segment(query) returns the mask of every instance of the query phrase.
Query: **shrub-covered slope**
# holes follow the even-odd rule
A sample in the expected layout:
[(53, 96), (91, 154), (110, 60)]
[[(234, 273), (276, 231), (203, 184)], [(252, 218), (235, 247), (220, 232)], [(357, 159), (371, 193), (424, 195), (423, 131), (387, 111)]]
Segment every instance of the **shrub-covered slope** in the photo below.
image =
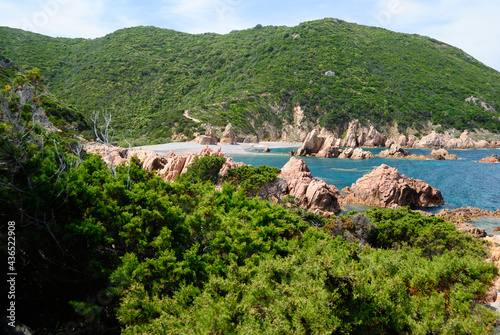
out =
[[(304, 111), (303, 127), (319, 125), (333, 131), (345, 127), (348, 121), (356, 118), (380, 127), (398, 122), (401, 129), (420, 126), (428, 122), (459, 129), (480, 127), (500, 133), (500, 73), (484, 65), (457, 48), (424, 36), (395, 33), (384, 29), (364, 26), (333, 19), (301, 23), (295, 27), (260, 26), (223, 35), (213, 34), (195, 35), (151, 27), (138, 27), (120, 30), (101, 38), (91, 40), (53, 38), (9, 28), (0, 28), (0, 51), (21, 66), (37, 66), (52, 84), (50, 90), (88, 112), (107, 110), (115, 114), (115, 126), (134, 130), (151, 138), (168, 138), (174, 133), (184, 132), (188, 136), (198, 129), (195, 123), (183, 117), (182, 112), (189, 108), (190, 115), (219, 127), (231, 121), (240, 133), (257, 134), (261, 137), (273, 137), (294, 121), (293, 106), (300, 105)], [(492, 108), (488, 110), (464, 100), (471, 96), (477, 97)]]

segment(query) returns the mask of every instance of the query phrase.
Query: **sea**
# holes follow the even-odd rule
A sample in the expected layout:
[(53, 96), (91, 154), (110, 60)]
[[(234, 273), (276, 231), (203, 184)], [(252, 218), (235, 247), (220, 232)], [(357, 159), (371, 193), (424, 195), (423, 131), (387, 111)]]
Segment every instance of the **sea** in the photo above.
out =
[[(448, 149), (448, 153), (457, 155), (458, 160), (417, 160), (402, 158), (385, 158), (375, 157), (370, 159), (362, 160), (332, 158), (298, 157), (306, 162), (313, 176), (335, 186), (340, 190), (347, 186), (351, 186), (358, 179), (382, 164), (397, 168), (405, 176), (426, 181), (432, 186), (440, 190), (445, 201), (445, 205), (423, 208), (428, 212), (436, 213), (445, 208), (452, 209), (470, 206), (494, 211), (500, 208), (500, 163), (477, 163), (480, 159), (495, 154), (500, 155), (500, 149), (490, 149), (456, 150)], [(289, 151), (298, 148), (272, 148), (270, 153), (254, 154), (262, 149), (250, 149), (251, 154), (236, 155), (232, 156), (235, 161), (255, 166), (266, 165), (281, 168), (290, 160)], [(492, 229), (500, 225), (500, 219), (488, 218), (480, 218), (471, 222), (477, 227), (484, 228), (487, 232), (492, 233)], [(431, 149), (405, 149), (413, 154), (428, 155)], [(345, 211), (354, 210), (363, 211), (370, 207), (362, 205), (348, 205)], [(375, 155), (386, 148), (364, 148)]]

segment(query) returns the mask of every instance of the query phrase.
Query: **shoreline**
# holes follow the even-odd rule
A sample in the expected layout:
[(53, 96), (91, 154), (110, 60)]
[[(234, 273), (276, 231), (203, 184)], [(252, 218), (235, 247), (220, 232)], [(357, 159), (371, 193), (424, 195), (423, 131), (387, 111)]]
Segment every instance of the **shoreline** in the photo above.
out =
[[(237, 143), (236, 145), (226, 144), (208, 145), (209, 149), (216, 150), (220, 148), (222, 153), (227, 157), (234, 155), (264, 155), (273, 154), (271, 149), (282, 148), (294, 148), (299, 147), (303, 144), (300, 142), (266, 142), (262, 141), (258, 143)], [(159, 155), (163, 156), (167, 154), (171, 151), (177, 155), (181, 155), (187, 153), (197, 153), (207, 145), (201, 145), (195, 142), (173, 142), (169, 143), (153, 145), (139, 146), (133, 148), (141, 148), (145, 150), (150, 150), (154, 151)], [(272, 153), (253, 152), (247, 151), (251, 149), (264, 149), (268, 146)]]
[[(247, 151), (253, 149), (264, 149), (268, 146), (271, 150), (270, 154), (273, 154), (271, 149), (282, 148), (300, 148), (304, 142), (282, 142), (262, 141), (258, 143), (238, 143), (234, 145), (228, 144), (207, 145), (208, 147), (214, 150), (221, 148), (221, 152), (227, 156), (234, 155), (262, 155), (262, 152), (253, 152)], [(160, 155), (165, 155), (171, 151), (177, 155), (181, 155), (187, 153), (196, 153), (206, 146), (193, 142), (169, 142), (171, 143), (137, 146), (132, 148), (141, 148), (145, 150), (151, 150), (156, 152)], [(447, 150), (457, 150), (461, 151), (476, 150), (500, 150), (500, 148), (443, 148)], [(432, 147), (401, 147), (407, 150), (426, 150), (439, 149), (439, 147)], [(359, 147), (365, 150), (376, 149), (387, 149), (386, 147), (364, 146)]]

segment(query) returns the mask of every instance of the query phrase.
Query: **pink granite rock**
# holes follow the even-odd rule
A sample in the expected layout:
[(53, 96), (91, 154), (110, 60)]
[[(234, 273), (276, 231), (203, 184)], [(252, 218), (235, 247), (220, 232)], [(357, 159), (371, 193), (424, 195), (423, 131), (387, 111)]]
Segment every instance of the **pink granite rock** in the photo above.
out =
[(336, 196), (340, 193), (335, 186), (326, 184), (326, 182), (313, 177), (307, 165), (303, 160), (291, 157), (289, 161), (284, 165), (278, 177), (283, 179), (287, 182), (286, 193), (295, 197), (300, 200), (300, 205), (308, 209), (321, 215), (328, 215), (334, 212), (339, 212), (341, 209)]
[(478, 162), (483, 163), (499, 163), (500, 161), (500, 157), (499, 157), (495, 154), (492, 155), (484, 158), (483, 158)]
[(442, 149), (436, 149), (432, 150), (430, 154), (426, 156), (427, 159), (444, 160), (457, 160), (457, 156), (454, 154), (450, 154), (447, 150), (440, 148)]
[(443, 204), (444, 201), (440, 191), (434, 188), (424, 181), (406, 177), (400, 174), (397, 169), (388, 166), (384, 164), (357, 180), (357, 182), (350, 187), (350, 194), (341, 201), (347, 203), (362, 203), (374, 206), (395, 208), (408, 205), (419, 206), (423, 206)]

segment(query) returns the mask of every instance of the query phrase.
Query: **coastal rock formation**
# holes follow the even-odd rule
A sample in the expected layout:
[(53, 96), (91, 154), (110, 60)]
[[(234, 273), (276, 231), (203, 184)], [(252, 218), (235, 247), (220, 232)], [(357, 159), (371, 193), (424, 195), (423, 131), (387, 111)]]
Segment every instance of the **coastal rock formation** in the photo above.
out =
[(314, 129), (314, 130), (307, 134), (306, 138), (304, 139), (302, 147), (297, 150), (296, 155), (299, 156), (306, 156), (310, 155), (318, 157), (337, 157), (343, 151), (340, 148), (340, 140), (333, 136), (329, 136), (325, 137), (319, 134), (318, 130)]
[(217, 138), (205, 135), (201, 135), (196, 138), (195, 141), (196, 142), (201, 145), (216, 145), (217, 143)]
[(359, 125), (359, 121), (358, 120), (354, 120), (349, 123), (346, 135), (344, 139), (342, 140), (341, 145), (344, 147), (356, 147), (358, 146), (357, 137), (357, 133)]
[[(181, 174), (186, 172), (189, 165), (194, 161), (196, 156), (215, 155), (213, 156), (225, 157), (221, 152), (221, 148), (214, 150), (206, 146), (200, 150), (199, 154), (193, 153), (188, 153), (181, 155), (176, 155), (171, 151), (163, 157), (159, 156), (155, 151), (147, 150), (136, 148), (127, 149), (94, 142), (85, 143), (84, 149), (89, 153), (99, 154), (107, 164), (111, 163), (115, 166), (122, 164), (128, 164), (131, 158), (135, 156), (142, 164), (145, 169), (151, 171), (155, 171), (166, 181), (172, 181)], [(228, 159), (220, 171), (227, 173), (228, 169), (241, 165), (243, 163), (235, 163), (232, 159)]]
[(500, 157), (495, 154), (492, 155), (484, 158), (477, 162), (484, 163), (499, 163), (500, 161)]
[(434, 216), (440, 217), (450, 222), (457, 224), (469, 221), (474, 218), (483, 216), (496, 217), (500, 218), (500, 208), (495, 211), (486, 210), (474, 207), (468, 207), (466, 208), (460, 208), (452, 210), (444, 209), (439, 212)]
[(218, 139), (217, 139), (215, 130), (212, 126), (207, 124), (206, 126), (205, 124), (206, 130), (205, 135), (201, 135), (197, 137), (194, 141), (201, 145), (215, 145), (218, 143)]
[[(348, 148), (345, 150), (341, 149), (341, 143), (347, 141), (339, 139), (332, 135), (324, 137), (319, 135), (319, 132), (315, 129), (307, 135), (303, 143), (302, 147), (297, 150), (296, 155), (299, 156), (307, 156), (309, 155), (317, 157), (324, 157), (329, 158), (333, 157), (357, 159), (365, 159), (374, 157), (372, 153), (368, 151), (365, 151), (360, 148), (352, 149), (354, 148)], [(353, 129), (357, 129), (357, 124), (352, 122), (351, 127)], [(351, 136), (353, 143), (357, 143), (357, 140)], [(348, 143), (351, 140), (347, 140)], [(366, 134), (364, 135), (366, 139)]]
[(223, 176), (227, 175), (228, 171), (231, 169), (245, 165), (244, 163), (240, 162), (235, 162), (232, 157), (228, 157), (222, 167), (219, 173), (222, 177)]
[(302, 147), (298, 149), (297, 154), (299, 156), (304, 156), (309, 155), (313, 153), (317, 153), (321, 148), (325, 140), (325, 138), (324, 137), (320, 137), (318, 131), (315, 129), (309, 133), (308, 134), (304, 140), (303, 143)]
[(370, 151), (366, 151), (360, 148), (348, 148), (343, 151), (341, 151), (338, 157), (338, 158), (351, 159), (368, 159), (374, 157), (374, 156)]
[(220, 141), (220, 144), (229, 144), (233, 145), (237, 143), (236, 136), (236, 135), (231, 124), (229, 123), (226, 127), (224, 132)]
[(259, 140), (257, 136), (255, 135), (250, 135), (252, 136), (248, 136), (244, 137), (242, 142), (245, 143), (259, 143)]
[(447, 150), (440, 148), (442, 149), (436, 149), (432, 150), (430, 154), (426, 156), (427, 159), (444, 160), (456, 160), (457, 158), (458, 157), (454, 154), (450, 154)]
[(411, 153), (405, 150), (399, 145), (395, 143), (392, 143), (389, 149), (381, 151), (380, 153), (375, 156), (386, 158), (403, 158), (408, 157), (412, 155)]
[(326, 184), (326, 182), (313, 177), (307, 165), (303, 160), (291, 157), (289, 161), (284, 165), (278, 177), (286, 181), (286, 193), (295, 197), (300, 201), (300, 205), (311, 211), (324, 216), (328, 216), (333, 212), (339, 212), (341, 209), (337, 199), (339, 192), (335, 186)]
[(441, 148), (445, 146), (447, 142), (444, 137), (443, 135), (439, 134), (434, 131), (432, 131), (429, 135), (425, 136), (417, 142), (414, 146), (418, 148)]
[(406, 136), (408, 135), (401, 134), (396, 136), (394, 139), (388, 139), (386, 142), (385, 146), (389, 148), (393, 143), (401, 147), (413, 147), (414, 145), (418, 140), (417, 136), (412, 135)]
[(360, 128), (358, 120), (354, 120), (349, 123), (345, 138), (341, 141), (341, 146), (346, 147), (356, 147), (360, 146), (377, 147), (384, 147), (387, 140), (387, 137), (376, 130), (372, 125), (367, 125)]
[(424, 159), (429, 159), (442, 160), (449, 159), (456, 160), (457, 156), (448, 152), (444, 149), (435, 149), (427, 156), (412, 154), (409, 151), (405, 150), (398, 145), (393, 143), (389, 149), (382, 151), (376, 156), (386, 158), (399, 158)]
[(108, 164), (112, 164), (115, 166), (119, 165), (126, 160), (126, 158), (128, 151), (127, 149), (110, 145), (108, 146), (104, 144), (95, 142), (89, 142), (84, 144), (84, 148), (87, 153), (92, 154), (97, 154), (101, 156), (104, 161)]
[(410, 205), (417, 206), (425, 206), (443, 204), (444, 202), (441, 192), (424, 181), (406, 177), (400, 174), (397, 169), (388, 166), (383, 164), (368, 174), (360, 178), (350, 187), (345, 190), (351, 193), (340, 201), (344, 203), (362, 203), (373, 206), (397, 208), (397, 207)]
[(447, 149), (448, 148), (453, 148), (462, 149), (475, 148), (477, 147), (475, 142), (470, 138), (468, 130), (464, 130), (458, 139), (453, 138), (448, 141), (450, 142), (446, 144)]
[(366, 126), (359, 129), (357, 141), (359, 146), (376, 147), (384, 147), (387, 140), (387, 137), (379, 132), (371, 125), (370, 126)]
[(457, 223), (459, 224), (455, 224), (455, 226), (457, 230), (465, 233), (476, 238), (483, 238), (488, 236), (486, 235), (488, 235), (484, 229), (478, 228), (470, 224), (462, 223)]
[(464, 130), (461, 134), (459, 138), (455, 138), (447, 133), (443, 134), (439, 134), (433, 131), (428, 135), (413, 144), (413, 147), (420, 148), (437, 148), (460, 149), (472, 149), (489, 148), (493, 148), (497, 147), (497, 143), (494, 141), (489, 142), (485, 140), (474, 141), (469, 135), (468, 130)]
[(380, 157), (401, 158), (405, 157), (415, 159), (456, 159), (456, 156), (443, 151), (433, 152), (428, 158), (421, 155), (412, 155), (401, 148), (434, 148), (439, 149), (443, 148), (460, 149), (485, 148), (493, 148), (498, 147), (498, 143), (493, 140), (489, 142), (485, 140), (474, 141), (466, 129), (458, 139), (448, 133), (443, 134), (439, 134), (433, 131), (428, 135), (419, 140), (413, 135), (408, 135), (400, 134), (396, 131), (392, 132), (394, 138), (389, 138), (378, 131), (371, 125), (360, 126), (358, 120), (354, 120), (349, 123), (345, 137), (341, 139), (323, 129), (319, 132), (316, 128), (306, 135), (301, 148), (297, 150), (296, 155), (301, 156), (332, 157), (338, 157), (345, 158), (349, 157), (351, 152), (343, 153), (342, 147), (352, 148), (359, 147), (386, 147), (390, 149), (389, 151), (384, 151), (377, 155)]
[(323, 157), (325, 158), (338, 157), (342, 151), (340, 147), (340, 139), (337, 138), (333, 136), (330, 136), (326, 137), (324, 142), (321, 148), (316, 155), (316, 157)]

